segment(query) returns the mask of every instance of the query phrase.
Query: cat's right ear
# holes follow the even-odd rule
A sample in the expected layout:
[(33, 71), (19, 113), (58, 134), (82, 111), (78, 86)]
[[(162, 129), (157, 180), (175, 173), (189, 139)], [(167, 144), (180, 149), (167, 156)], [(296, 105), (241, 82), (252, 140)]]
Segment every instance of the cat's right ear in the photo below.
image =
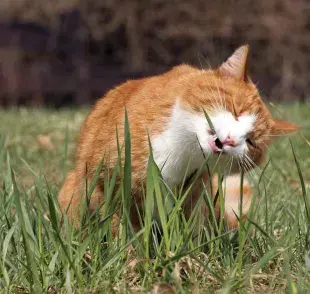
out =
[(280, 120), (273, 118), (273, 121), (272, 134), (277, 136), (290, 134), (291, 133), (295, 132), (300, 129), (300, 126), (297, 125), (292, 123), (281, 120)]
[(219, 68), (218, 71), (221, 77), (226, 78), (233, 78), (240, 81), (245, 81), (246, 83), (249, 79), (247, 73), (247, 62), (248, 58), (249, 46), (245, 45), (240, 47), (229, 57), (227, 61), (222, 64)]

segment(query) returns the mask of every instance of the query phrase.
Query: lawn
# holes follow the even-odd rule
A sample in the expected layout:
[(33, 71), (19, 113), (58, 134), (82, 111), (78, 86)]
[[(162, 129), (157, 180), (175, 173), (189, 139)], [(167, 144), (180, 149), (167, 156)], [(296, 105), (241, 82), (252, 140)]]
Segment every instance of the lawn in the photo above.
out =
[[(31, 109), (0, 110), (0, 247), (0, 289), (5, 293), (132, 293), (151, 290), (155, 293), (212, 293), (220, 290), (224, 293), (239, 291), (245, 293), (280, 293), (287, 292), (298, 293), (310, 291), (310, 255), (306, 252), (309, 247), (310, 201), (310, 104), (279, 105), (270, 109), (279, 117), (283, 116), (302, 126), (302, 131), (288, 138), (278, 139), (269, 151), (268, 158), (263, 166), (249, 176), (255, 188), (255, 195), (258, 204), (253, 207), (247, 221), (240, 224), (239, 232), (225, 230), (225, 223), (215, 220), (212, 214), (204, 226), (197, 226), (195, 212), (189, 221), (184, 218), (180, 207), (187, 191), (169, 191), (161, 181), (151, 160), (148, 167), (148, 179), (145, 195), (146, 211), (142, 217), (146, 225), (138, 234), (132, 234), (126, 215), (128, 203), (124, 200), (120, 209), (123, 214), (118, 237), (112, 238), (109, 225), (116, 204), (111, 200), (109, 210), (105, 211), (99, 224), (86, 217), (81, 231), (74, 230), (66, 220), (60, 216), (57, 203), (57, 194), (66, 173), (73, 165), (75, 143), (78, 131), (89, 109), (65, 109), (61, 110)], [(122, 184), (118, 197), (126, 199), (130, 167), (125, 167)], [(152, 209), (156, 202), (159, 212), (158, 220), (153, 222)], [(106, 178), (107, 196), (113, 189), (113, 179)], [(208, 201), (208, 197), (204, 194), (201, 201)]]

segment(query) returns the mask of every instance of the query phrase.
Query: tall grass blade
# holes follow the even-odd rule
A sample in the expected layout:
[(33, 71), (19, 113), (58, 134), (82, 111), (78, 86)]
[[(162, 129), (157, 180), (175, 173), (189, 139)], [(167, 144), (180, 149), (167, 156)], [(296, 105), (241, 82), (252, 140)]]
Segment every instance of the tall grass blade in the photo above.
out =
[(7, 286), (8, 287), (10, 283), (10, 279), (5, 266), (6, 257), (8, 250), (9, 244), (13, 235), (14, 232), (17, 226), (17, 223), (15, 223), (10, 229), (7, 233), (5, 237), (4, 241), (2, 245), (2, 271), (5, 282)]
[(23, 207), (21, 200), (21, 196), (18, 190), (13, 171), (11, 175), (15, 196), (14, 194), (15, 200), (16, 210), (21, 227), (23, 244), (24, 244), (25, 252), (26, 255), (28, 272), (30, 277), (29, 281), (32, 291), (36, 292), (41, 289), (40, 282), (36, 265), (35, 260), (36, 255), (35, 244), (35, 238), (28, 218), (28, 214)]
[(204, 113), (205, 116), (210, 128), (214, 134), (216, 133), (215, 128), (209, 116), (205, 110), (206, 109), (203, 109)]
[(131, 140), (129, 123), (127, 110), (125, 110), (125, 123), (124, 127), (125, 145), (125, 156), (124, 165), (123, 188), (123, 224), (125, 229), (126, 227), (126, 236), (130, 236), (131, 228), (130, 216), (131, 202), (131, 189), (132, 191), (131, 182), (131, 168), (132, 170), (131, 161)]

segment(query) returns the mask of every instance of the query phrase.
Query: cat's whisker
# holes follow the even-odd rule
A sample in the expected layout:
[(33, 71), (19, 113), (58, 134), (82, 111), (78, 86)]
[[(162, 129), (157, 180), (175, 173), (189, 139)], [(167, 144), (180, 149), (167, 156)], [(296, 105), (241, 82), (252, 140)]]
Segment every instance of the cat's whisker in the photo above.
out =
[[(222, 99), (218, 86), (217, 82), (216, 80), (216, 85), (218, 89), (218, 95), (213, 95), (216, 94), (213, 90), (212, 87), (208, 87), (208, 89), (211, 93), (214, 98), (210, 100), (215, 101), (211, 103), (215, 110), (216, 110), (226, 109), (226, 105), (223, 104), (225, 103), (218, 103), (218, 99), (215, 98), (219, 97), (222, 102), (226, 102), (224, 101), (226, 100)], [(210, 69), (211, 67), (211, 66), (203, 56), (199, 54), (198, 57), (200, 57), (201, 56), (208, 64)], [(203, 70), (203, 67), (200, 58), (199, 59), (200, 65)], [(216, 107), (214, 107), (214, 103), (215, 102), (216, 103)], [(219, 102), (221, 102), (220, 100)], [(206, 78), (207, 80), (207, 77)]]
[(204, 57), (205, 56), (201, 54), (201, 56), (207, 64), (210, 70), (212, 68), (210, 62)]
[(198, 60), (200, 65), (200, 69), (203, 70), (204, 70), (202, 64), (200, 57), (201, 57), (201, 53), (199, 51), (197, 55), (198, 56)]
[(223, 106), (224, 106), (226, 110), (228, 110), (227, 106), (227, 102), (226, 104), (227, 100), (226, 94), (224, 91), (223, 96), (223, 100), (224, 98), (223, 102)]
[(217, 88), (217, 92), (219, 100), (219, 102), (223, 109), (227, 109), (226, 106), (226, 97), (223, 97), (221, 92), (220, 91), (219, 86), (217, 81), (216, 80), (215, 84)]
[(246, 160), (244, 157), (241, 157), (242, 162), (248, 175), (254, 180), (256, 175), (253, 171), (252, 167), (251, 166)]
[(250, 170), (242, 159), (242, 158), (241, 154), (238, 159), (238, 163), (240, 171), (240, 172), (244, 171), (246, 175), (247, 175), (254, 181), (255, 179), (251, 173), (250, 174)]
[(265, 134), (260, 136), (265, 137), (283, 137), (283, 135), (282, 134), (278, 135), (274, 134)]
[(214, 108), (218, 111), (220, 111), (222, 108), (221, 104), (218, 102), (217, 95), (213, 90), (210, 90), (212, 94), (212, 98), (211, 102), (212, 100), (212, 104), (213, 106), (215, 102), (216, 107)]
[(231, 172), (232, 166), (233, 165), (233, 161), (234, 159), (232, 155), (230, 158), (231, 160), (229, 161), (231, 161), (229, 170), (227, 174), (228, 176)]
[(258, 171), (259, 169), (259, 171), (261, 175), (262, 177), (263, 175), (266, 179), (270, 180), (270, 179), (265, 173), (262, 169), (260, 169), (248, 156), (248, 160), (251, 160), (255, 166)]
[(262, 176), (266, 178), (268, 180), (270, 180), (270, 178), (266, 175), (264, 171), (259, 168), (251, 159), (251, 157), (250, 159), (248, 155), (247, 157), (246, 161), (247, 160), (252, 163), (253, 167), (260, 172), (260, 174), (256, 173), (256, 176), (259, 178)]
[[(221, 97), (219, 97), (219, 91), (215, 92), (212, 86), (210, 86), (206, 88), (208, 89), (208, 90), (211, 94), (211, 104), (215, 105), (214, 104), (215, 102), (216, 106), (215, 108), (218, 110), (222, 110), (225, 109), (223, 105), (220, 103), (219, 99), (221, 99)], [(207, 96), (207, 93), (206, 94)]]
[(250, 159), (248, 155), (245, 154), (243, 157), (243, 159), (247, 164), (253, 173), (256, 175), (256, 168), (258, 168), (259, 169), (257, 165)]
[[(213, 99), (215, 98), (211, 99), (210, 103), (212, 107), (212, 109), (217, 110), (215, 111), (219, 112), (223, 109), (221, 105), (217, 103), (217, 99)], [(181, 77), (182, 82), (184, 82), (188, 84), (189, 86), (193, 86), (192, 85), (191, 81), (187, 80), (184, 76), (183, 80)], [(209, 92), (209, 95), (202, 90), (204, 89), (196, 88), (199, 89), (203, 94), (204, 95), (208, 95), (209, 98), (210, 94)], [(208, 88), (211, 93), (211, 96), (214, 96), (214, 92), (213, 90)]]
[(256, 175), (251, 171), (251, 168), (247, 167), (246, 169), (245, 167), (246, 173), (245, 173), (254, 183), (256, 179)]
[(219, 109), (223, 109), (223, 106), (221, 102), (221, 97), (219, 91), (217, 92), (213, 92), (215, 91), (211, 90), (213, 94), (213, 99), (216, 103), (217, 104)]
[[(211, 69), (211, 65), (210, 64), (204, 57), (204, 56), (198, 53), (199, 62), (202, 69), (203, 69), (202, 63), (201, 62), (200, 58), (201, 56), (208, 65), (209, 67), (209, 69)], [(208, 87), (209, 90), (213, 95), (214, 91), (210, 88), (212, 87)], [(220, 109), (223, 107), (217, 107)], [(220, 106), (222, 105), (217, 105)]]
[(254, 169), (258, 169), (260, 172), (261, 170), (257, 164), (246, 154), (244, 154), (244, 158), (249, 162)]
[[(210, 104), (211, 103), (212, 108), (218, 112), (219, 112), (224, 109), (225, 109), (219, 102), (218, 104), (218, 99), (215, 98), (218, 97), (217, 93), (210, 87), (208, 87), (209, 92), (210, 91), (209, 95), (202, 90), (204, 89), (196, 88), (198, 89), (205, 95), (206, 95), (210, 96), (210, 92), (212, 97)], [(190, 80), (188, 80), (188, 77), (183, 77), (185, 78), (181, 78), (181, 81), (191, 86), (192, 86), (192, 84)]]
[(237, 158), (237, 162), (239, 167), (239, 172), (241, 173), (243, 169), (241, 163), (240, 158), (240, 154)]
[[(218, 94), (222, 97), (222, 104), (225, 110), (226, 109), (227, 111), (227, 106), (226, 102), (227, 100), (226, 93), (224, 92)], [(217, 84), (218, 92), (219, 90), (218, 82), (215, 84)]]
[(253, 168), (250, 163), (249, 164), (246, 160), (244, 161), (248, 163), (246, 163), (248, 167), (248, 172), (254, 182), (258, 176), (258, 175), (255, 169), (253, 169)]
[(255, 180), (256, 174), (254, 170), (253, 169), (252, 165), (248, 162), (244, 156), (240, 155), (239, 154), (240, 161), (244, 169), (249, 176), (254, 180)]
[(266, 147), (269, 152), (271, 152), (270, 148), (265, 142), (261, 141), (260, 143)]

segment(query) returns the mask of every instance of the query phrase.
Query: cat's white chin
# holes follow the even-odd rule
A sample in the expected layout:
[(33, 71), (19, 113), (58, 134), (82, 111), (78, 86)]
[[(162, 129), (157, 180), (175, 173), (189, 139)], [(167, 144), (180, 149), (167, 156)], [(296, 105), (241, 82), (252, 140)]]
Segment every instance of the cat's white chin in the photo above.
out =
[(241, 155), (241, 157), (248, 153), (247, 152), (247, 151), (240, 148), (232, 147), (225, 147), (225, 148), (217, 150), (213, 150), (210, 148), (209, 154), (221, 156), (223, 155), (235, 157), (239, 158)]
[(224, 146), (223, 150), (223, 154), (224, 153), (230, 156), (239, 157), (244, 155), (248, 152), (247, 151), (246, 143), (233, 147), (229, 146)]

